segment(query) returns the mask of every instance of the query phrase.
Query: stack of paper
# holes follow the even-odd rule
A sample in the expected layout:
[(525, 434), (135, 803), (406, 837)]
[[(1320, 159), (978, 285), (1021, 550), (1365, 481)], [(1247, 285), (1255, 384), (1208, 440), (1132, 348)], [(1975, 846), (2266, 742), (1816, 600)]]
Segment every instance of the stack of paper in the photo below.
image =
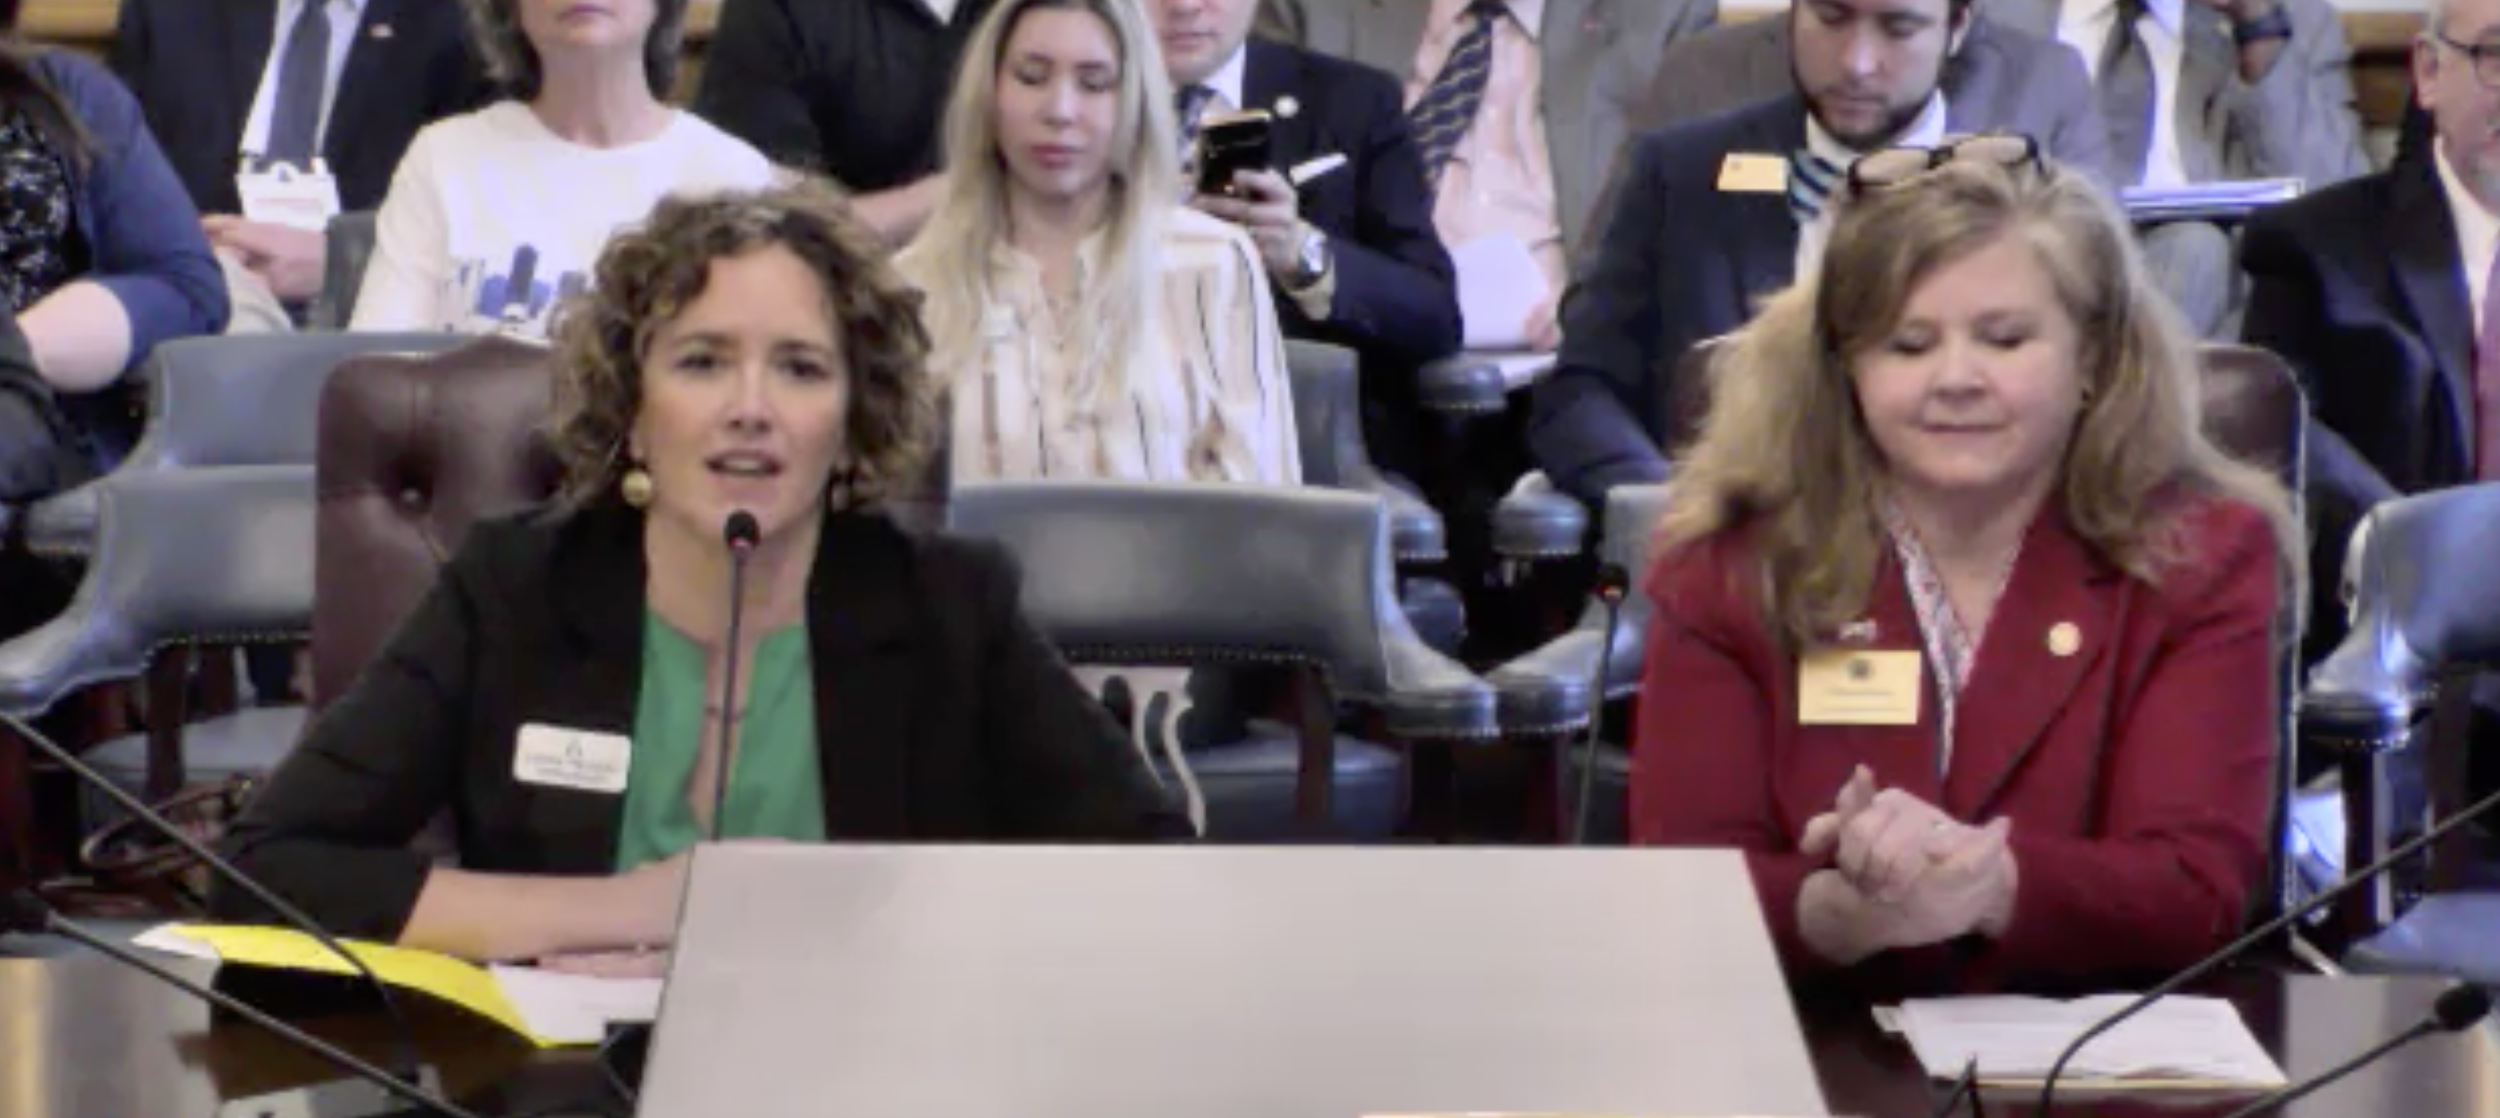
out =
[[(484, 968), (440, 954), (349, 940), (342, 942), (386, 983), (423, 992), (477, 1013), (544, 1047), (599, 1043), (610, 1022), (635, 1023), (655, 1020), (663, 982), (657, 979), (607, 979), (557, 974), (519, 967)], [(243, 965), (343, 975), (353, 972), (347, 964), (310, 937), (282, 928), (165, 924), (136, 938), (137, 945), (171, 954)]]
[[(2161, 1000), (2091, 1041), (2066, 1065), (2059, 1082), (2102, 1086), (2204, 1088), (2283, 1086), (2284, 1072), (2250, 1033), (2230, 1002), (2212, 998), (2176, 996)], [(2134, 995), (2109, 995), (2068, 1001), (2021, 997), (1972, 997), (1908, 1001), (1878, 1019), (1905, 1037), (1928, 1075), (1938, 1079), (1956, 1079), (1974, 1057), (1982, 1083), (2039, 1083), (2064, 1049), (2085, 1030), (2131, 1002)]]

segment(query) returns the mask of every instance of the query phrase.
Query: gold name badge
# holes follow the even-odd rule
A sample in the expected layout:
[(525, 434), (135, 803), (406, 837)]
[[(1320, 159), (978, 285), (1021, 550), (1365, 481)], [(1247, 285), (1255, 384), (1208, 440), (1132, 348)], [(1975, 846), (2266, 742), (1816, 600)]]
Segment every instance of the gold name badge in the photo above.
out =
[(1724, 158), (1716, 181), (1717, 189), (1723, 193), (1783, 194), (1787, 189), (1788, 161), (1783, 157), (1739, 152), (1727, 154)]
[(1801, 725), (1913, 726), (1919, 723), (1923, 674), (1922, 657), (1915, 651), (1886, 651), (1840, 648), (1815, 650), (1804, 655), (1799, 661), (1798, 718)]

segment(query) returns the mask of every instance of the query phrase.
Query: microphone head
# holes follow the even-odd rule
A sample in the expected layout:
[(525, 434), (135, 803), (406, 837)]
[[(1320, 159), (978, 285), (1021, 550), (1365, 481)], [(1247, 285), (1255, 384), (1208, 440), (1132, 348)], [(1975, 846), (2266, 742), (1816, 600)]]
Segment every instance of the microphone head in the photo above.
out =
[(0, 934), (13, 931), (39, 934), (47, 932), (50, 926), (51, 911), (48, 905), (30, 891), (15, 890), (0, 895)]
[(1601, 564), (1596, 574), (1595, 593), (1600, 597), (1611, 601), (1622, 599), (1628, 591), (1631, 581), (1629, 573), (1622, 564), (1609, 562)]
[(726, 544), (733, 552), (745, 552), (753, 549), (760, 540), (760, 526), (754, 515), (743, 509), (733, 511), (726, 519), (723, 528), (723, 537)]
[(2490, 1013), (2492, 1007), (2489, 994), (2479, 985), (2464, 984), (2449, 988), (2441, 993), (2435, 1001), (2431, 1016), (2442, 1031), (2457, 1032), (2472, 1027)]

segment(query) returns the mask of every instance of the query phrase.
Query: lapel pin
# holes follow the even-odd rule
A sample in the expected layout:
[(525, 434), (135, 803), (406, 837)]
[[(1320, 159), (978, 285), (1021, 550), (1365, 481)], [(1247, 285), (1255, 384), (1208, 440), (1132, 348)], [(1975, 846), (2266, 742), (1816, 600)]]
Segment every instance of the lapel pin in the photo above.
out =
[(1878, 634), (1876, 622), (1872, 619), (1863, 619), (1843, 625), (1838, 634), (1839, 640), (1846, 643), (1871, 644), (1876, 641)]
[(384, 23), (377, 23), (370, 28), (369, 37), (376, 40), (390, 40), (395, 33), (391, 25)]
[(1274, 114), (1281, 119), (1291, 119), (1297, 116), (1300, 110), (1298, 99), (1289, 95), (1278, 99), (1274, 107)]
[(2059, 622), (2051, 627), (2047, 636), (2047, 647), (2052, 654), (2061, 658), (2073, 656), (2081, 647), (2081, 636), (2079, 628), (2071, 622)]

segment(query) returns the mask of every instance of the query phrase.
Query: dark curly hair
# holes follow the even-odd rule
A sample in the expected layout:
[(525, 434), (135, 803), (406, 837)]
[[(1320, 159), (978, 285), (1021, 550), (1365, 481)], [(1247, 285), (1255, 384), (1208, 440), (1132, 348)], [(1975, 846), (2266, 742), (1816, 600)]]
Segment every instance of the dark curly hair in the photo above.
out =
[(833, 485), (847, 508), (908, 491), (929, 449), (936, 408), (927, 362), (930, 344), (920, 313), (921, 297), (892, 270), (882, 243), (829, 184), (811, 181), (757, 191), (668, 198), (642, 226), (619, 233), (607, 244), (596, 265), (594, 287), (561, 309), (554, 331), (559, 370), (551, 437), (564, 470), (564, 495), (579, 505), (610, 495), (626, 465), (626, 438), (642, 404), (642, 364), (656, 333), (702, 294), (713, 261), (773, 246), (785, 248), (807, 264), (824, 286), (850, 388), (843, 460)]
[[(485, 63), (489, 74), (510, 96), (527, 102), (541, 92), (544, 78), (543, 62), (521, 25), (517, 0), (462, 0), (471, 30), (471, 42)], [(654, 21), (647, 35), (643, 53), (647, 81), (654, 96), (666, 101), (674, 93), (690, 0), (654, 0)]]

